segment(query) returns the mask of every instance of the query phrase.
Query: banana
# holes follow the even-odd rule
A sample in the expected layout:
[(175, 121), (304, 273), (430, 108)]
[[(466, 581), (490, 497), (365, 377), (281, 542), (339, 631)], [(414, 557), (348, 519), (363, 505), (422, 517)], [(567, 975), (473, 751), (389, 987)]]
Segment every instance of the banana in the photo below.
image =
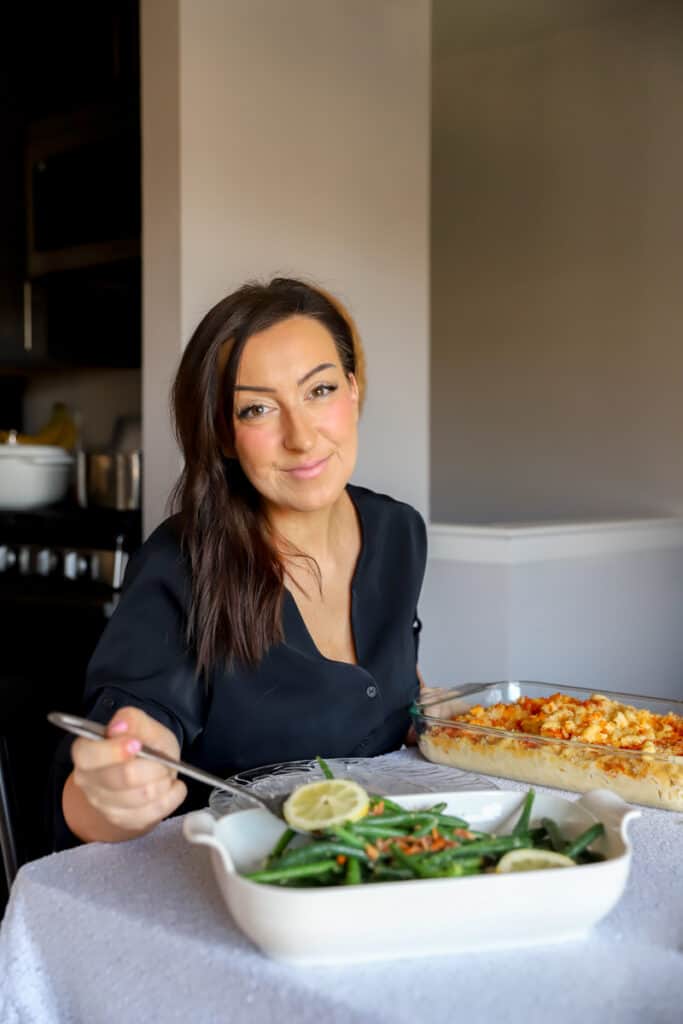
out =
[[(16, 443), (31, 445), (53, 445), (71, 450), (75, 445), (77, 440), (77, 428), (67, 406), (62, 402), (54, 402), (51, 417), (46, 425), (37, 434), (16, 434)], [(7, 443), (9, 436), (9, 431), (0, 431), (0, 443)]]
[(55, 444), (71, 452), (75, 447), (78, 439), (78, 430), (76, 425), (70, 416), (64, 419), (60, 426), (60, 433)]

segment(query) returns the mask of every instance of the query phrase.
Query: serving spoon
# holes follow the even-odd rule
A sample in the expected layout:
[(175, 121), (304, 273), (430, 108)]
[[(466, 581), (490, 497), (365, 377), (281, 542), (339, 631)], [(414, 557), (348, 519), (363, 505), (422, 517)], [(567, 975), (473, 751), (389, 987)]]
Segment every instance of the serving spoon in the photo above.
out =
[[(290, 794), (268, 797), (256, 796), (239, 786), (180, 760), (175, 759), (153, 748), (143, 745), (135, 756), (159, 763), (179, 773), (209, 786), (252, 801), (260, 806), (276, 817), (287, 827), (282, 811), (282, 807)], [(46, 717), (54, 725), (72, 734), (92, 740), (102, 740), (108, 738), (105, 725), (73, 715), (52, 710)]]

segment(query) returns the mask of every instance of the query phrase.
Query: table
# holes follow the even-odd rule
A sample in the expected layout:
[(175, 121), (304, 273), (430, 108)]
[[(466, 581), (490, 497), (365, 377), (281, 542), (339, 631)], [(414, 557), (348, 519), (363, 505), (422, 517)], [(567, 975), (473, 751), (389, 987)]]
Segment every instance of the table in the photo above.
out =
[[(479, 1024), (515, 1022), (552, 1024), (679, 1024), (683, 1018), (683, 890), (680, 863), (683, 846), (683, 815), (646, 809), (631, 826), (635, 854), (627, 889), (619, 904), (585, 941), (545, 948), (340, 967), (296, 969), (274, 963), (257, 952), (232, 923), (217, 890), (207, 851), (190, 846), (181, 835), (181, 818), (164, 822), (150, 835), (126, 844), (87, 846), (34, 861), (20, 869), (0, 933), (0, 1021), (4, 1024), (87, 1024), (130, 1021), (194, 1024), (269, 1024), (277, 1020), (294, 1024), (438, 1024), (455, 1021)], [(506, 788), (524, 789), (520, 783), (492, 780)]]

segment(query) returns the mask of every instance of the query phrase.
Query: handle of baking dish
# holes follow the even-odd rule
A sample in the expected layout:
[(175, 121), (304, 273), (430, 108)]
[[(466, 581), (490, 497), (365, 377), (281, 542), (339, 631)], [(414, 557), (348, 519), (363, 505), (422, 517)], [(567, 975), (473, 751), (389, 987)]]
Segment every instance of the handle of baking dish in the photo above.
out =
[(217, 851), (227, 872), (231, 874), (236, 873), (235, 866), (229, 852), (216, 834), (216, 820), (209, 811), (196, 811), (188, 814), (183, 821), (183, 835), (191, 843), (207, 846)]
[(641, 811), (633, 807), (612, 791), (605, 789), (596, 789), (585, 794), (576, 802), (582, 806), (598, 820), (604, 824), (606, 829), (611, 828), (625, 835), (625, 825), (641, 815)]

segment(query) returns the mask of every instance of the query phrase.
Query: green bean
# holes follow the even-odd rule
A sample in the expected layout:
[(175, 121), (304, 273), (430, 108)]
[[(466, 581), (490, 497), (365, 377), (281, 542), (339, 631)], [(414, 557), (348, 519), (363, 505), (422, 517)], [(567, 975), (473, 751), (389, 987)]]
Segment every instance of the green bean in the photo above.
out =
[(364, 838), (363, 847), (370, 841), (377, 838), (397, 838), (407, 836), (411, 834), (397, 828), (387, 827), (383, 827), (380, 825), (368, 825), (366, 826), (356, 826), (357, 833)]
[(329, 779), (333, 779), (334, 777), (333, 773), (324, 759), (318, 755), (315, 760), (316, 760), (325, 778)]
[(384, 815), (376, 815), (368, 816), (355, 823), (356, 827), (362, 827), (364, 823), (371, 824), (377, 823), (382, 826), (396, 826), (400, 825), (409, 826), (419, 826), (425, 823), (426, 820), (432, 820), (435, 816), (423, 811), (418, 812), (405, 812), (401, 814)]
[(448, 829), (447, 831), (441, 830), (443, 835), (447, 838), (452, 839), (459, 843), (466, 843), (481, 839), (489, 840), (495, 837), (491, 833), (483, 832), (470, 829), (466, 829), (471, 838), (467, 838), (457, 834), (462, 831), (462, 829), (459, 828), (455, 829)]
[(372, 814), (361, 820), (362, 822), (371, 821), (386, 825), (419, 823), (423, 819), (430, 817), (436, 817), (438, 826), (448, 828), (467, 828), (467, 823), (464, 819), (454, 816), (441, 813), (436, 808), (446, 806), (445, 804), (439, 804), (432, 808), (427, 808), (411, 812), (400, 809), (396, 812), (392, 807), (389, 813), (385, 812), (379, 815)]
[(490, 856), (513, 849), (524, 848), (529, 846), (528, 838), (524, 835), (513, 835), (495, 837), (488, 840), (478, 840), (464, 843), (457, 847), (452, 847), (452, 856), (457, 857), (467, 857), (475, 854), (483, 856)]
[(574, 840), (566, 844), (565, 848), (562, 852), (567, 856), (574, 859), (588, 847), (598, 837), (604, 835), (605, 830), (603, 823), (596, 823), (585, 831)]
[(433, 829), (437, 827), (437, 816), (433, 816), (425, 822), (421, 827), (413, 831), (412, 836), (416, 838), (419, 838), (430, 833)]
[(351, 856), (348, 859), (346, 866), (345, 878), (344, 880), (346, 885), (356, 885), (362, 883), (361, 863), (359, 858)]
[(367, 855), (358, 847), (331, 840), (321, 840), (298, 848), (282, 856), (272, 867), (289, 866), (307, 863), (321, 857), (342, 855), (348, 857), (352, 856), (364, 861), (368, 860)]
[(334, 826), (326, 830), (325, 835), (333, 835), (348, 845), (363, 850), (367, 842), (353, 831), (353, 826)]
[(458, 877), (480, 873), (481, 869), (481, 862), (478, 858), (471, 861), (462, 859), (460, 860), (453, 860), (444, 865), (440, 870), (438, 877)]
[(381, 863), (374, 868), (369, 878), (370, 881), (393, 881), (415, 879), (414, 871), (408, 869), (391, 867)]
[(290, 879), (297, 879), (318, 876), (331, 871), (338, 871), (338, 866), (335, 860), (319, 860), (313, 862), (269, 869), (248, 873), (243, 876), (253, 881), (264, 882), (284, 882)]
[(542, 824), (550, 839), (552, 849), (556, 852), (563, 852), (566, 846), (568, 841), (562, 834), (558, 826), (554, 820), (543, 817)]
[(527, 832), (529, 828), (530, 816), (535, 794), (532, 788), (527, 793), (523, 804), (520, 816), (512, 831), (512, 835), (519, 835)]
[(428, 853), (424, 855), (435, 866), (440, 867), (453, 861), (456, 861), (461, 864), (481, 868), (483, 861), (483, 855), (464, 855), (465, 852), (456, 847), (452, 847), (435, 853)]
[(606, 859), (605, 856), (597, 852), (589, 850), (584, 850), (577, 856), (578, 863), (582, 864), (602, 862)]
[(390, 811), (395, 814), (402, 814), (406, 813), (405, 809), (387, 797), (383, 796), (377, 796), (371, 803), (374, 807), (378, 804), (383, 804), (386, 811)]
[(463, 819), (450, 815), (440, 814), (437, 815), (439, 828), (453, 828), (468, 829), (468, 823)]
[(268, 863), (280, 856), (292, 840), (297, 833), (293, 830), (288, 828), (282, 833), (275, 846), (267, 858)]
[(395, 860), (406, 869), (413, 872), (413, 876), (423, 878), (435, 877), (432, 870), (424, 867), (417, 858), (411, 857), (405, 854), (394, 844), (391, 847), (391, 853)]

